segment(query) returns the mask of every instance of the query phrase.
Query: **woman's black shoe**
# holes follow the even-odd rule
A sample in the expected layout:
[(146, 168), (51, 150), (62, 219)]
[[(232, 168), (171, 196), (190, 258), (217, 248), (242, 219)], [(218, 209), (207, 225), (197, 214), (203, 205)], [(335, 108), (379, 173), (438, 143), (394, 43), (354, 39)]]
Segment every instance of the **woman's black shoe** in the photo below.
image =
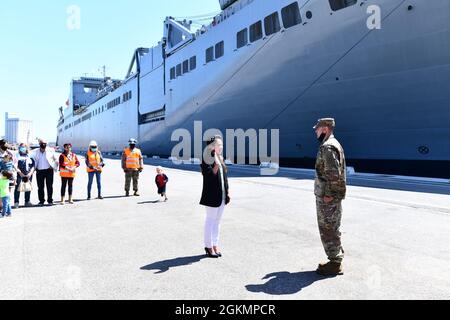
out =
[(212, 249), (209, 249), (205, 247), (205, 251), (207, 256), (210, 258), (219, 258), (219, 256), (215, 254), (211, 253)]
[(217, 256), (222, 257), (222, 256), (221, 252), (217, 252), (217, 250), (214, 246), (213, 249), (213, 251)]

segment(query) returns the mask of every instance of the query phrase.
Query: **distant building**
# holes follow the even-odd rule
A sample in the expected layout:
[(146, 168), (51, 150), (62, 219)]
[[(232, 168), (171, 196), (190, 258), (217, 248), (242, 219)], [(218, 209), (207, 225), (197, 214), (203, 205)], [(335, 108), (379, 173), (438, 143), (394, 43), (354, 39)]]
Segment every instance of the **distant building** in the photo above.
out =
[(35, 139), (33, 129), (33, 121), (29, 120), (23, 120), (18, 117), (18, 115), (6, 112), (5, 115), (5, 138), (8, 142), (13, 144), (24, 143), (29, 144), (33, 143)]

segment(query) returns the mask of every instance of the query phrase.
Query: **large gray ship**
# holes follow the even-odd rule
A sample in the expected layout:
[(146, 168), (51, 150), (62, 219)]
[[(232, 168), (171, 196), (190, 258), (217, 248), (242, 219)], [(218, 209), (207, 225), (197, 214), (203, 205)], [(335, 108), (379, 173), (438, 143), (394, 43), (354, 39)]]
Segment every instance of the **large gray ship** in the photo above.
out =
[[(286, 166), (312, 167), (318, 146), (311, 128), (320, 117), (335, 117), (337, 124), (336, 134), (344, 146), (349, 165), (354, 166), (356, 171), (450, 178), (450, 0), (270, 0), (221, 0), (222, 11), (207, 25), (194, 31), (190, 21), (168, 17), (164, 22), (164, 37), (155, 47), (136, 49), (125, 79), (81, 78), (72, 81), (68, 108), (62, 110), (58, 127), (58, 143), (71, 142), (76, 150), (85, 150), (90, 140), (96, 139), (105, 152), (120, 152), (131, 136), (137, 138), (144, 153), (151, 155), (169, 156), (175, 143), (170, 140), (174, 129), (183, 128), (193, 132), (195, 121), (202, 121), (203, 129), (255, 128), (280, 129), (280, 165)], [(375, 22), (380, 12), (379, 26)]]

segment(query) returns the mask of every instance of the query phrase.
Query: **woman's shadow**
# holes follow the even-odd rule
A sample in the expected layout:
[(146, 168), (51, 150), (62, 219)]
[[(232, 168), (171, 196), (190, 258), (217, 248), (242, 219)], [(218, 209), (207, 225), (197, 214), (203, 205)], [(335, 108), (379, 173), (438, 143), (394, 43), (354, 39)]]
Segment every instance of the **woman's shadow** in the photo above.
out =
[(266, 275), (262, 280), (268, 280), (266, 283), (262, 284), (247, 285), (246, 288), (248, 291), (256, 293), (264, 293), (272, 295), (285, 295), (298, 293), (300, 291), (304, 288), (307, 287), (317, 281), (322, 280), (327, 278), (319, 275), (314, 271), (308, 271), (293, 273), (288, 272), (284, 271), (285, 272), (277, 272)]
[(166, 272), (171, 268), (189, 265), (200, 261), (206, 258), (206, 255), (196, 255), (198, 256), (193, 256), (181, 257), (173, 259), (165, 260), (153, 263), (140, 268), (142, 270), (160, 270), (158, 271), (153, 273), (158, 274)]

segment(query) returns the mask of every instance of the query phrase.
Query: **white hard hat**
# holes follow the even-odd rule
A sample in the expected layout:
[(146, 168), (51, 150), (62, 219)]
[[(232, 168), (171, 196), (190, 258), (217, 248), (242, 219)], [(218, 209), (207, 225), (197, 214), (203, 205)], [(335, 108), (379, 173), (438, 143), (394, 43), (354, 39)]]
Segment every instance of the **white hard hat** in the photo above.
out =
[(89, 145), (89, 146), (96, 147), (98, 146), (97, 142), (95, 141), (91, 141)]

